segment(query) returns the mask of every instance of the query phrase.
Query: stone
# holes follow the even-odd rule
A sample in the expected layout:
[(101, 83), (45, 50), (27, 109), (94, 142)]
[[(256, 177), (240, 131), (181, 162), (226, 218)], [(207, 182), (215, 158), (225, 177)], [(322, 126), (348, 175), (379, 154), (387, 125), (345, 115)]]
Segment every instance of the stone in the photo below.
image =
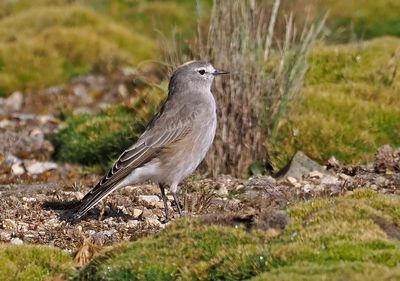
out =
[(125, 84), (119, 84), (118, 87), (118, 93), (121, 97), (126, 98), (129, 94), (127, 87), (126, 88)]
[(23, 241), (19, 238), (12, 238), (10, 241), (11, 244), (18, 245), (22, 245), (23, 243)]
[(159, 202), (160, 200), (160, 199), (158, 196), (154, 195), (139, 195), (138, 200), (139, 198), (139, 201), (145, 202), (150, 204), (151, 203)]
[(149, 226), (154, 226), (161, 227), (162, 223), (157, 219), (153, 218), (150, 218), (146, 220), (147, 224), (151, 225)]
[(303, 191), (307, 193), (309, 193), (311, 190), (312, 192), (313, 186), (310, 184), (305, 184), (303, 187)]
[(132, 212), (132, 214), (135, 218), (139, 218), (143, 213), (144, 212), (140, 209), (134, 208)]
[(316, 171), (323, 173), (327, 173), (326, 172), (323, 167), (315, 161), (310, 158), (302, 152), (298, 151), (287, 166), (277, 173), (278, 178), (285, 178), (290, 177), (295, 178), (299, 180), (306, 176), (311, 172)]
[(26, 169), (29, 175), (30, 174), (31, 175), (40, 174), (44, 172), (58, 168), (58, 166), (56, 163), (52, 162), (41, 162), (34, 160), (25, 160), (24, 163)]
[(134, 228), (138, 226), (138, 224), (139, 226), (141, 222), (137, 220), (128, 220), (128, 222), (126, 224), (127, 227), (130, 228)]
[(32, 197), (22, 197), (22, 201), (29, 203), (31, 202), (35, 202), (38, 200), (36, 198)]
[(293, 177), (289, 177), (291, 176), (287, 177), (287, 182), (291, 184), (292, 185), (296, 184), (297, 183), (297, 179)]
[(0, 128), (3, 129), (8, 128), (6, 127), (11, 127), (13, 125), (13, 121), (12, 123), (11, 121), (7, 119), (4, 119), (0, 121)]
[(22, 164), (23, 163), (16, 163), (11, 166), (11, 168), (12, 174), (17, 176), (21, 175), (25, 173), (25, 170)]
[(321, 184), (328, 185), (335, 185), (340, 183), (337, 177), (330, 175), (326, 175), (328, 176), (324, 176), (321, 181)]
[(37, 128), (34, 128), (29, 134), (29, 135), (31, 139), (37, 147), (40, 147), (43, 143), (45, 139), (44, 133), (41, 129)]
[(13, 230), (17, 229), (17, 225), (15, 221), (10, 219), (4, 219), (3, 222), (3, 227), (6, 229)]
[(324, 176), (323, 173), (322, 173), (318, 171), (313, 171), (309, 173), (309, 177), (313, 178), (317, 178), (320, 179)]
[(5, 157), (5, 163), (10, 166), (14, 165), (12, 164), (20, 163), (23, 161), (21, 160), (17, 157), (10, 153), (7, 153)]
[(227, 188), (226, 185), (222, 184), (220, 185), (219, 185), (216, 191), (216, 194), (220, 196), (227, 196), (229, 193)]
[(17, 92), (13, 92), (9, 97), (4, 100), (4, 108), (8, 111), (10, 112), (15, 111), (20, 111), (22, 107), (23, 103), (23, 94), (19, 91), (15, 91)]
[(11, 233), (7, 231), (0, 230), (0, 240), (3, 241), (9, 241), (11, 238)]
[(339, 178), (343, 180), (347, 180), (346, 181), (351, 179), (351, 176), (349, 176), (343, 173), (339, 173), (341, 174), (338, 174)]

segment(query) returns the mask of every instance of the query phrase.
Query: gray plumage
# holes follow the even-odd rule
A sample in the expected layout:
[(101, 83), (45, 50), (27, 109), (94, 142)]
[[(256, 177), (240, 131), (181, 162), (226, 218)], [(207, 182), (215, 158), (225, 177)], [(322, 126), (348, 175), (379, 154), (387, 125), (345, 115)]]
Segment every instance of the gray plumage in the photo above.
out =
[(211, 64), (201, 61), (191, 61), (179, 67), (172, 75), (168, 89), (168, 96), (160, 111), (154, 117), (136, 143), (124, 151), (109, 171), (91, 191), (87, 193), (81, 201), (78, 209), (73, 219), (79, 219), (89, 210), (116, 189), (129, 185), (135, 184), (149, 180), (159, 184), (164, 203), (167, 221), (168, 215), (167, 200), (165, 194), (165, 187), (169, 187), (177, 205), (179, 213), (182, 215), (177, 196), (178, 185), (184, 178), (193, 172), (204, 158), (214, 139), (217, 122), (215, 101), (211, 91), (211, 87), (215, 75), (227, 73), (215, 69)]

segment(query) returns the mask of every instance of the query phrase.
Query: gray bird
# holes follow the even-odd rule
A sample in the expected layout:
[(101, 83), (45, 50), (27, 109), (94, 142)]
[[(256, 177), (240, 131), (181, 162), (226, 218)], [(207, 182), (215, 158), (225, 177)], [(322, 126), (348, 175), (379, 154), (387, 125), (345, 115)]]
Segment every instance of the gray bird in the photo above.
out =
[(181, 216), (182, 212), (177, 195), (179, 183), (187, 176), (193, 172), (204, 158), (214, 139), (217, 123), (215, 100), (211, 92), (211, 87), (215, 76), (228, 73), (214, 68), (211, 64), (203, 61), (190, 61), (177, 68), (171, 77), (168, 88), (168, 96), (161, 109), (153, 118), (135, 144), (124, 151), (108, 172), (79, 203), (79, 209), (74, 215), (74, 219), (79, 219), (90, 209), (115, 190), (130, 185), (135, 184), (149, 180), (159, 184), (164, 205), (166, 220), (169, 220), (167, 201), (164, 189), (168, 186)]

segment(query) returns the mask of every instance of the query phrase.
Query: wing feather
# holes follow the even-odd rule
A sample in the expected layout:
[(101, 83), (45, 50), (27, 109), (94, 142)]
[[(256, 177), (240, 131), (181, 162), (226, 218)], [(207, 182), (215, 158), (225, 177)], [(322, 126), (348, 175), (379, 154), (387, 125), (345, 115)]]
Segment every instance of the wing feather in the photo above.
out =
[[(142, 166), (152, 160), (165, 147), (181, 139), (189, 133), (192, 129), (194, 120), (202, 111), (202, 106), (197, 106), (194, 108), (189, 108), (185, 105), (178, 110), (173, 110), (165, 111), (168, 106), (168, 100), (164, 105), (161, 110), (149, 124), (144, 132), (139, 138), (136, 143), (124, 151), (109, 171), (87, 195), (81, 200), (81, 204), (75, 217), (78, 218), (82, 216), (91, 208), (113, 191), (115, 186), (135, 169)], [(185, 119), (181, 118), (185, 115)]]

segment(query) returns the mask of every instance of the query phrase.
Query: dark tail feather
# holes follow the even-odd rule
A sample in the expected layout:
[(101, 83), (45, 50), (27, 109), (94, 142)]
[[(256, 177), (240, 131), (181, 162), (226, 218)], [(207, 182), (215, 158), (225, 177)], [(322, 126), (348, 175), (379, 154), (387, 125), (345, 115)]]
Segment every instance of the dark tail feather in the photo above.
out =
[(82, 218), (90, 209), (96, 205), (102, 200), (115, 190), (117, 186), (117, 182), (116, 184), (110, 185), (101, 186), (96, 186), (81, 199), (80, 204), (77, 211), (73, 216), (73, 220), (78, 220)]

